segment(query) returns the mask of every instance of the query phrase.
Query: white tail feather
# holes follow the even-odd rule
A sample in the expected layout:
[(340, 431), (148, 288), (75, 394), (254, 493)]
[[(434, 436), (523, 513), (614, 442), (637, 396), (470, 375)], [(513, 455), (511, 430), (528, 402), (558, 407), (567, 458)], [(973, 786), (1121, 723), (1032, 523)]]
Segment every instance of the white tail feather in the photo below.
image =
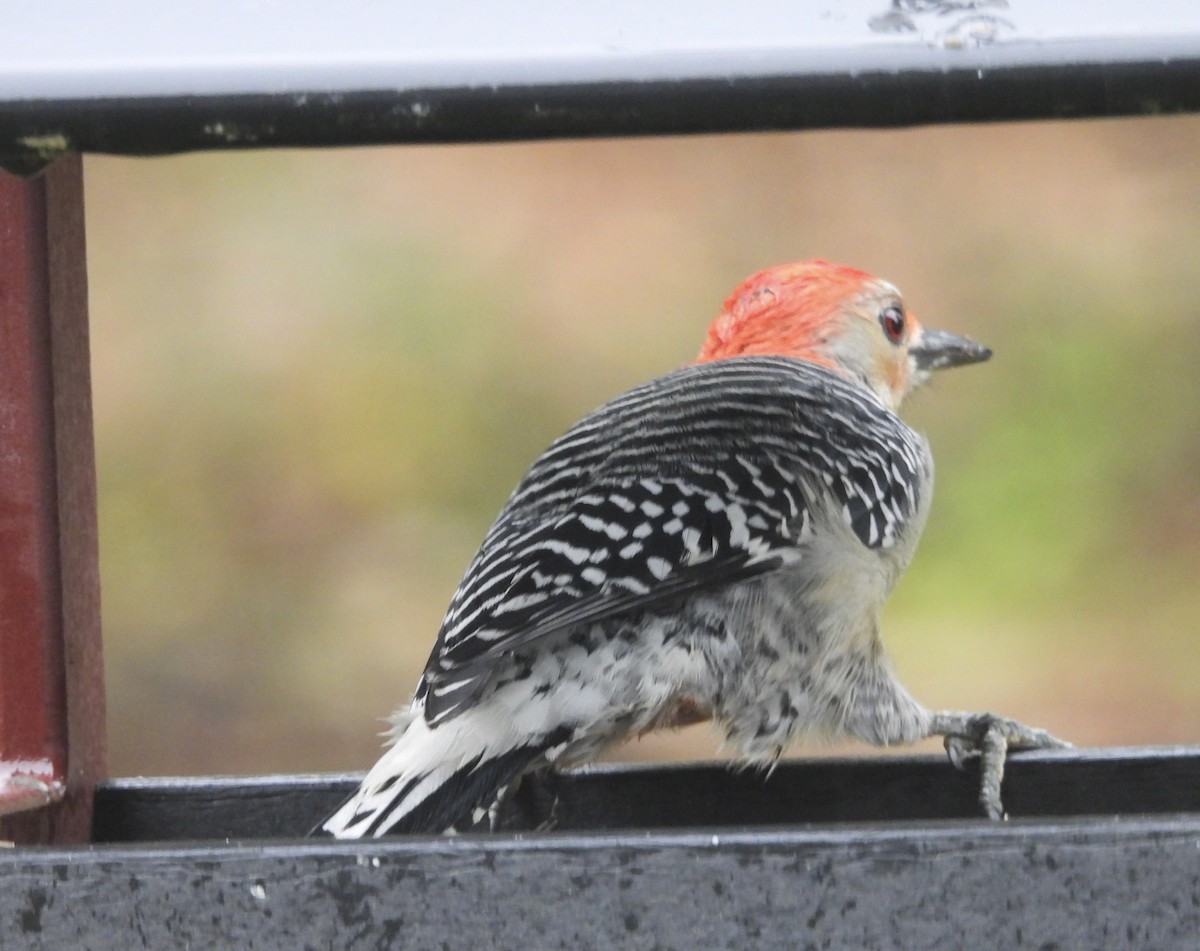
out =
[(420, 708), (415, 706), (392, 717), (391, 746), (370, 770), (358, 790), (320, 828), (337, 838), (356, 838), (385, 835), (414, 810), (433, 796), (458, 772), (473, 761), (482, 763), (512, 747), (511, 729), (492, 720), (472, 715), (474, 711), (430, 728)]

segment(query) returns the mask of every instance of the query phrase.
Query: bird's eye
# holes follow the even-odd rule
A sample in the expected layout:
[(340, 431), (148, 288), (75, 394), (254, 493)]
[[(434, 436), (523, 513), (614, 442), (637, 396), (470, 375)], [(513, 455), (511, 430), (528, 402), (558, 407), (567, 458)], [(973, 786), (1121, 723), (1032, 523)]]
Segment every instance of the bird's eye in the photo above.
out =
[(885, 334), (890, 341), (897, 344), (903, 339), (906, 327), (905, 315), (902, 309), (894, 305), (887, 307), (881, 311), (879, 319)]

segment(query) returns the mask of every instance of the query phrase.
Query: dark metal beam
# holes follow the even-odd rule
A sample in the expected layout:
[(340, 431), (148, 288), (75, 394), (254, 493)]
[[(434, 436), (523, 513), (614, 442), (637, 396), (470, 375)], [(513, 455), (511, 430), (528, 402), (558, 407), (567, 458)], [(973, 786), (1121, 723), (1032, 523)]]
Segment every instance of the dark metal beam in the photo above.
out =
[[(468, 0), (400, 9), (387, 0), (359, 0), (331, 19), (322, 9), (214, 0), (204, 5), (183, 3), (170, 18), (121, 17), (108, 3), (67, 20), (48, 7), (24, 6), (8, 39), (12, 54), (0, 63), (0, 164), (27, 173), (66, 151), (154, 154), (206, 149), (467, 141), (912, 125), (1025, 119), (1124, 116), (1200, 111), (1200, 8), (1157, 0), (1101, 0), (1086, 4), (1023, 4), (857, 0), (818, 4), (757, 0), (734, 4), (580, 2), (548, 13), (544, 3), (498, 5)], [(237, 31), (210, 28), (236, 21)], [(189, 20), (189, 5), (204, 13)]]
[(975, 807), (975, 779), (936, 756), (785, 762), (770, 779), (713, 766), (605, 767), (566, 777), (556, 788), (560, 831), (450, 837), (416, 836), (352, 843), (299, 838), (361, 778), (289, 777), (110, 781), (97, 793), (97, 839), (110, 843), (79, 848), (0, 849), (0, 911), (5, 949), (75, 947), (253, 947), (262, 951), (302, 948), (687, 949), (790, 949), (808, 947), (1190, 949), (1200, 931), (1200, 749), (1082, 750), (1017, 755), (1006, 774), (1005, 799), (1016, 818), (1004, 824), (966, 818)]
[[(757, 827), (805, 824), (911, 822), (977, 818), (978, 775), (974, 767), (959, 773), (940, 755), (855, 759), (785, 760), (769, 778), (752, 771), (735, 772), (717, 763), (658, 766), (601, 766), (564, 775), (551, 782), (527, 782), (505, 820), (512, 831), (538, 828), (551, 806), (558, 831), (599, 832), (621, 829)], [(355, 789), (362, 776), (268, 776), (247, 778), (115, 779), (97, 788), (94, 839), (98, 844), (241, 838), (287, 838), (306, 835)], [(1018, 818), (1200, 814), (1200, 747), (1120, 750), (1077, 750), (1016, 754), (1010, 758), (1004, 784), (1004, 801), (1011, 815)]]
[(613, 136), (687, 134), (868, 127), (887, 128), (927, 124), (1154, 115), (1200, 111), (1200, 50), (1193, 58), (1144, 62), (1044, 65), (979, 71), (975, 68), (781, 75), (765, 77), (567, 85), (371, 90), (336, 93), (313, 89), (299, 94), (0, 102), (0, 165), (28, 174), (67, 150), (132, 155), (257, 148), (502, 141)]
[(0, 912), (6, 948), (107, 948), (402, 949), (690, 949), (903, 948), (1016, 948), (1193, 949), (1200, 930), (1200, 820), (1195, 815), (1148, 819), (973, 822), (825, 829), (658, 831), (595, 835), (536, 834), (337, 843), (243, 842), (207, 846), (0, 850)]

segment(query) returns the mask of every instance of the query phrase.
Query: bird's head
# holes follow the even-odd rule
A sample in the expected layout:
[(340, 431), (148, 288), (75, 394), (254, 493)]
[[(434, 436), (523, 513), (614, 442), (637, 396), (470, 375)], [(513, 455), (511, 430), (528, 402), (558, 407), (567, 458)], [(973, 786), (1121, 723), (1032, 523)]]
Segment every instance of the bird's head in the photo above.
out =
[(909, 392), (926, 381), (932, 371), (987, 360), (991, 350), (962, 336), (923, 327), (907, 309), (897, 288), (851, 267), (815, 260), (771, 267), (748, 278), (730, 296), (709, 329), (697, 363), (737, 356), (768, 355), (795, 357), (833, 369), (871, 389), (891, 410), (896, 410)]

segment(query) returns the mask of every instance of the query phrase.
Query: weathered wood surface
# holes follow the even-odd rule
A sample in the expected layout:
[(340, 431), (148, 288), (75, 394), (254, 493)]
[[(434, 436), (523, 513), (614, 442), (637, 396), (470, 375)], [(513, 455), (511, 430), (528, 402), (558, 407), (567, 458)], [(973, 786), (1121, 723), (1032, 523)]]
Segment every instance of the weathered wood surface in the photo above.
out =
[(9, 924), (2, 946), (12, 948), (448, 949), (708, 949), (889, 948), (1192, 949), (1200, 930), (1200, 818), (943, 823), (925, 827), (598, 834), (550, 834), (354, 843), (258, 843), (180, 847), (33, 849), (0, 856), (0, 919)]
[(89, 837), (93, 785), (105, 772), (105, 701), (101, 651), (96, 486), (92, 426), (82, 165), (79, 155), (61, 159), (37, 181), (20, 181), (0, 171), (0, 838), (29, 842), (82, 842)]
[(1013, 760), (1004, 791), (1013, 819), (1005, 824), (958, 817), (973, 814), (973, 778), (932, 757), (786, 763), (768, 780), (711, 766), (607, 768), (566, 778), (557, 785), (560, 830), (452, 838), (414, 837), (354, 843), (290, 838), (309, 828), (351, 789), (355, 778), (279, 777), (248, 780), (127, 780), (108, 784), (97, 793), (95, 830), (106, 846), (0, 849), (0, 947), (8, 948), (501, 949), (1048, 948), (1195, 949), (1200, 931), (1200, 749), (1033, 753)]

